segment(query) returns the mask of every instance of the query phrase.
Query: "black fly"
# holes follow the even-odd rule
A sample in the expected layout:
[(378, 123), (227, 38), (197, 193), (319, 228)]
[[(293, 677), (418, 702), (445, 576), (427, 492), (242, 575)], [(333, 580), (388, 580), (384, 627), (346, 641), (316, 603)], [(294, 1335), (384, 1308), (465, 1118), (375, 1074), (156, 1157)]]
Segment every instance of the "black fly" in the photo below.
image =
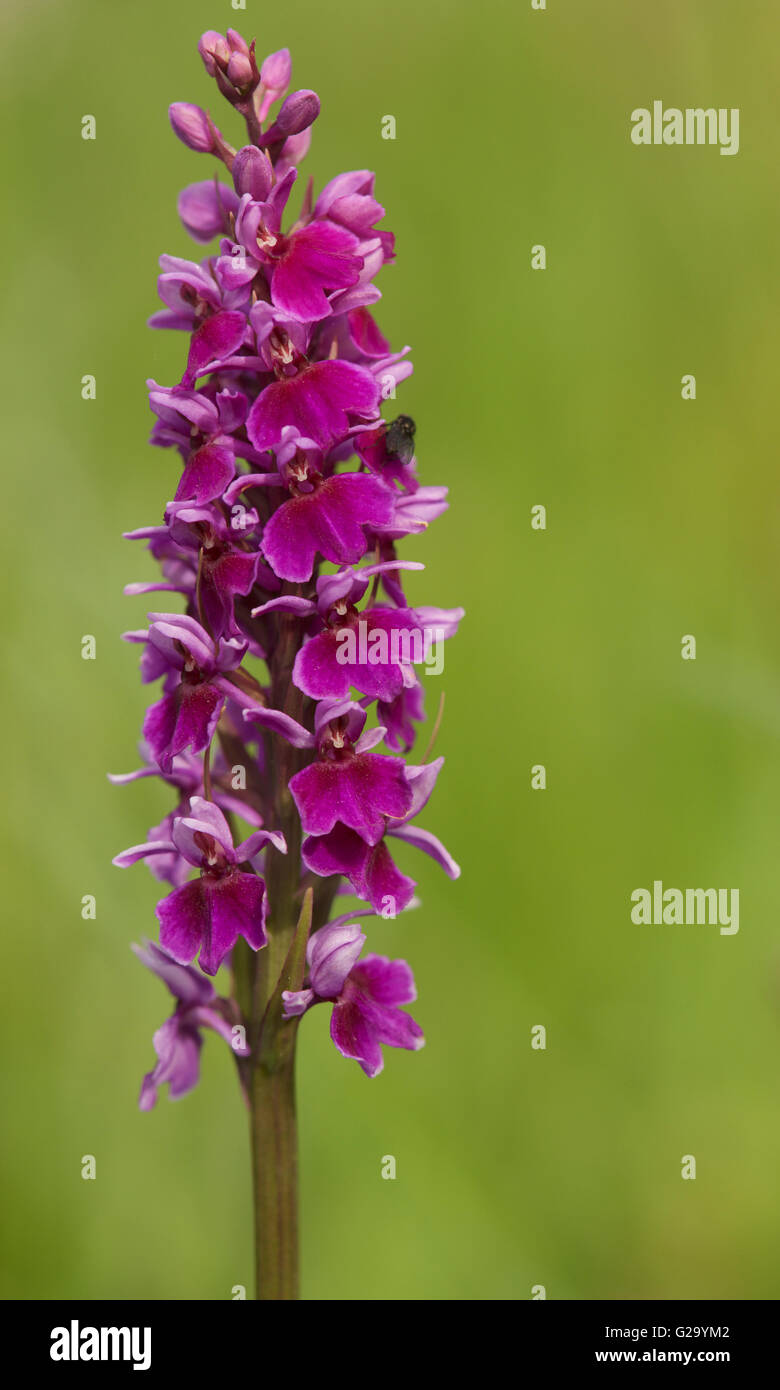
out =
[(400, 415), (388, 425), (385, 438), (385, 448), (389, 454), (399, 459), (402, 463), (407, 464), (411, 461), (414, 451), (415, 421), (407, 415)]

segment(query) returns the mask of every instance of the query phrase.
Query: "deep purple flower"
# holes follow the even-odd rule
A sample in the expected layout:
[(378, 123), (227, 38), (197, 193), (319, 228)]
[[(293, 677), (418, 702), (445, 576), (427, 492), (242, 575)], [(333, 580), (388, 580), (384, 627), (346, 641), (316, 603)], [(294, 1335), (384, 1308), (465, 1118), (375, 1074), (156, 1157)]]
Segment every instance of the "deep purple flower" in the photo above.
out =
[(143, 1078), (139, 1099), (139, 1108), (146, 1112), (156, 1105), (159, 1087), (168, 1083), (170, 1100), (177, 1100), (193, 1089), (199, 1079), (201, 1039), (201, 1029), (208, 1028), (219, 1034), (239, 1056), (248, 1056), (248, 1049), (234, 1029), (239, 1021), (232, 1001), (218, 999), (212, 985), (197, 969), (177, 963), (167, 952), (148, 940), (143, 947), (132, 947), (139, 960), (162, 980), (176, 1000), (175, 1013), (154, 1033), (153, 1044), (158, 1059), (154, 1069)]
[(127, 867), (149, 856), (177, 852), (191, 865), (200, 869), (200, 877), (183, 885), (157, 904), (161, 943), (179, 964), (188, 964), (199, 954), (200, 969), (213, 976), (241, 934), (255, 951), (266, 944), (265, 926), (267, 909), (264, 879), (258, 873), (242, 871), (240, 864), (249, 863), (270, 843), (281, 853), (287, 852), (283, 835), (259, 829), (234, 848), (232, 833), (224, 815), (214, 803), (197, 796), (190, 798), (190, 815), (174, 818), (170, 841), (151, 841), (132, 847), (116, 856), (113, 861), (118, 867)]
[(189, 747), (195, 752), (202, 750), (212, 739), (227, 691), (223, 676), (239, 667), (248, 644), (235, 638), (221, 639), (215, 644), (203, 627), (193, 618), (173, 614), (151, 613), (147, 639), (155, 665), (149, 679), (165, 673), (172, 687), (148, 710), (143, 724), (143, 734), (163, 772), (170, 770), (174, 756)]
[(263, 553), (277, 575), (290, 581), (303, 582), (311, 578), (316, 554), (335, 564), (351, 563), (361, 558), (367, 547), (366, 531), (391, 524), (394, 508), (393, 494), (383, 483), (367, 474), (348, 472), (324, 476), (322, 455), (314, 441), (297, 437), (277, 450), (278, 482), (289, 490), (290, 497), (272, 514), (263, 531)]
[(168, 307), (149, 318), (150, 326), (194, 331), (211, 316), (216, 314), (223, 308), (223, 296), (207, 262), (202, 265), (177, 257), (164, 255), (160, 257), (161, 274), (157, 281), (158, 295)]
[(289, 786), (299, 812), (304, 833), (315, 836), (327, 834), (339, 822), (353, 829), (371, 846), (382, 838), (388, 818), (403, 819), (412, 805), (413, 792), (402, 760), (370, 751), (386, 733), (382, 727), (362, 733), (366, 711), (351, 702), (322, 702), (317, 719), (318, 759), (291, 777)]
[[(262, 562), (258, 551), (251, 549), (250, 534), (257, 521), (256, 513), (246, 512), (241, 515), (239, 525), (229, 528), (222, 512), (213, 505), (195, 506), (187, 502), (172, 503), (165, 512), (171, 537), (184, 548), (192, 549), (199, 558), (199, 589), (202, 614), (214, 637), (239, 637), (239, 631), (234, 621), (234, 601), (237, 596), (247, 596), (260, 577), (259, 572)], [(275, 587), (275, 580), (272, 574), (271, 585)]]
[(305, 865), (319, 876), (342, 875), (348, 879), (356, 895), (363, 900), (370, 902), (375, 911), (391, 918), (407, 907), (414, 894), (416, 883), (398, 869), (383, 838), (374, 846), (369, 845), (357, 832), (339, 823), (326, 835), (308, 838), (303, 842), (302, 855)]
[(413, 666), (428, 659), (433, 644), (455, 634), (464, 610), (458, 609), (391, 607), (375, 604), (359, 612), (356, 606), (365, 592), (370, 578), (404, 566), (404, 562), (391, 561), (357, 570), (346, 568), (337, 575), (323, 577), (318, 583), (317, 611), (324, 620), (322, 630), (307, 641), (296, 657), (293, 678), (298, 688), (312, 699), (345, 698), (353, 686), (369, 697), (388, 703), (417, 683)]
[(150, 441), (164, 447), (177, 447), (186, 463), (175, 494), (175, 501), (192, 500), (200, 504), (210, 502), (221, 496), (235, 475), (236, 441), (233, 434), (244, 424), (248, 407), (247, 397), (240, 392), (224, 390), (217, 393), (213, 402), (205, 393), (177, 388), (169, 389), (160, 387), (153, 381), (149, 381), (149, 401), (158, 419)]
[(182, 387), (192, 387), (197, 379), (209, 370), (213, 370), (233, 355), (241, 345), (247, 332), (246, 318), (239, 311), (223, 310), (204, 320), (194, 333), (191, 340), (186, 369), (180, 383)]
[(427, 804), (444, 761), (441, 757), (430, 764), (405, 767), (405, 781), (412, 793), (405, 814), (384, 817), (384, 836), (372, 842), (341, 820), (323, 835), (311, 835), (302, 843), (303, 862), (316, 874), (325, 877), (342, 873), (349, 881), (357, 896), (370, 903), (376, 912), (392, 917), (407, 907), (414, 893), (415, 882), (399, 870), (392, 857), (386, 838), (395, 838), (410, 844), (428, 854), (452, 880), (460, 876), (460, 868), (436, 835), (410, 823)]
[(317, 932), (310, 940), (307, 952), (308, 984), (303, 990), (283, 992), (285, 1015), (288, 1019), (302, 1015), (317, 1003), (333, 1003), (330, 1028), (332, 1041), (343, 1056), (356, 1060), (368, 1077), (375, 1077), (385, 1065), (380, 1044), (417, 1051), (424, 1045), (423, 1029), (399, 1007), (417, 998), (412, 972), (406, 962), (372, 954), (359, 961), (359, 956), (366, 939), (357, 923), (335, 922)]
[(359, 280), (364, 263), (358, 238), (344, 227), (325, 219), (312, 221), (284, 235), (281, 231), (281, 220), (294, 179), (288, 175), (273, 189), (266, 201), (257, 200), (248, 193), (242, 197), (235, 219), (235, 241), (223, 247), (223, 254), (234, 261), (233, 279), (227, 282), (234, 286), (253, 281), (262, 266), (269, 271), (272, 303), (291, 319), (307, 323), (328, 316), (331, 312), (330, 294), (355, 285)]

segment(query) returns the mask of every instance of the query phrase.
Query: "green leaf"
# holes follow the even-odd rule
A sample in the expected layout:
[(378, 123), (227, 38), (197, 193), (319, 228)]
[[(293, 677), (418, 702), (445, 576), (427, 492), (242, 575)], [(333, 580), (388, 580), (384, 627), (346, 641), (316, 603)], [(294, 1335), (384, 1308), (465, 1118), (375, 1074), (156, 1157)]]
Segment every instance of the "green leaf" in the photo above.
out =
[(284, 1020), (282, 1011), (283, 1007), (282, 992), (288, 990), (294, 991), (302, 989), (306, 967), (306, 950), (312, 923), (313, 905), (313, 890), (309, 886), (304, 895), (300, 916), (277, 984), (269, 999), (261, 1024), (258, 1046), (257, 1063), (268, 1071), (275, 1071), (282, 1067), (288, 1059), (293, 1048), (299, 1019)]

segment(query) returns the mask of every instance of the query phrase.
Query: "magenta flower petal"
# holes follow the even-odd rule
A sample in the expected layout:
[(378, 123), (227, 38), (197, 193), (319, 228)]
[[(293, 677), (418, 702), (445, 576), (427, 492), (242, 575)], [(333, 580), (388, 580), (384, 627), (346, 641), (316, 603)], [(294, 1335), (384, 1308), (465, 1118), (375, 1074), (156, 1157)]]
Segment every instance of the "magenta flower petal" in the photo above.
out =
[(277, 575), (297, 583), (311, 578), (315, 557), (318, 552), (331, 563), (351, 563), (361, 558), (367, 547), (365, 528), (381, 526), (393, 515), (394, 501), (389, 489), (376, 479), (366, 474), (349, 473), (337, 475), (316, 485), (312, 492), (291, 498), (273, 513), (263, 532), (263, 552)]
[(375, 380), (364, 368), (342, 360), (329, 360), (309, 365), (295, 376), (272, 383), (261, 392), (250, 411), (247, 423), (247, 432), (254, 447), (261, 452), (279, 444), (285, 426), (294, 425), (301, 435), (310, 439), (324, 449), (349, 430), (351, 417), (369, 417), (376, 412), (379, 401), (379, 389)]
[(224, 697), (220, 691), (206, 682), (193, 685), (179, 685), (173, 693), (164, 696), (147, 711), (143, 725), (143, 733), (155, 758), (164, 772), (169, 771), (174, 756), (189, 747), (196, 753), (207, 746), (215, 731)]
[(363, 886), (365, 867), (369, 852), (369, 847), (356, 832), (338, 824), (325, 836), (305, 838), (302, 848), (303, 861), (316, 874), (326, 877), (334, 874), (344, 874), (358, 891)]
[(401, 959), (391, 960), (385, 957), (372, 954), (365, 957), (353, 971), (353, 979), (375, 1003), (389, 1007), (395, 1007), (416, 1001), (417, 995), (413, 974), (407, 962)]
[(243, 708), (243, 717), (279, 734), (294, 747), (301, 748), (314, 748), (314, 737), (307, 729), (282, 711), (261, 706)]
[(261, 829), (253, 833), (235, 847), (235, 862), (239, 864), (251, 860), (263, 849), (272, 844), (279, 853), (287, 854), (287, 848), (285, 837), (278, 832)]
[(398, 827), (390, 827), (389, 834), (421, 850), (433, 858), (452, 880), (456, 880), (461, 875), (461, 868), (438, 838), (430, 832), (416, 825), (405, 825)]
[(160, 839), (154, 839), (129, 848), (114, 857), (112, 863), (118, 867), (130, 867), (145, 857), (169, 854), (174, 847), (170, 840)]
[(384, 209), (373, 197), (375, 176), (370, 170), (357, 170), (338, 175), (325, 185), (317, 200), (314, 210), (315, 217), (327, 217), (346, 226), (360, 238), (370, 237), (375, 224), (384, 216)]
[(244, 937), (254, 951), (265, 945), (267, 939), (265, 925), (267, 906), (264, 879), (254, 874), (236, 871), (214, 880), (203, 879), (209, 906), (209, 930), (205, 937), (199, 960), (200, 965), (206, 974), (215, 975), (227, 952), (232, 949), (239, 935)]
[(380, 1044), (416, 1051), (424, 1045), (423, 1033), (416, 1021), (397, 1007), (416, 998), (413, 976), (405, 960), (390, 961), (387, 957), (370, 955), (353, 966), (341, 991), (331, 1019), (331, 1037), (341, 1054), (357, 1060), (366, 1074), (372, 1078), (382, 1069), (383, 1063)]
[(150, 621), (149, 640), (164, 656), (171, 667), (182, 670), (187, 663), (187, 656), (191, 657), (192, 662), (204, 670), (211, 671), (213, 664), (213, 645), (205, 629), (193, 618), (183, 615), (159, 613), (149, 613)]
[(315, 873), (322, 876), (341, 873), (347, 877), (358, 896), (370, 902), (375, 911), (380, 913), (389, 907), (396, 913), (401, 912), (411, 900), (416, 884), (397, 868), (383, 840), (371, 847), (352, 829), (338, 822), (327, 835), (305, 838), (302, 848), (303, 861)]
[(288, 87), (290, 81), (292, 66), (291, 58), (289, 49), (285, 48), (274, 52), (266, 57), (263, 62), (260, 71), (261, 82), (266, 92), (273, 93), (274, 99), (278, 99)]
[(157, 905), (156, 911), (161, 928), (160, 937), (162, 944), (180, 964), (189, 964), (199, 952), (199, 964), (204, 973), (211, 976), (216, 974), (224, 958), (234, 945), (239, 935), (243, 935), (253, 949), (257, 950), (266, 943), (265, 923), (266, 907), (264, 880), (258, 876), (234, 870), (217, 878), (205, 875), (175, 891)]
[(208, 926), (208, 911), (201, 880), (195, 880), (182, 886), (158, 903), (155, 910), (160, 924), (160, 940), (162, 945), (179, 964), (189, 965), (198, 953)]
[(154, 1107), (160, 1085), (169, 1084), (169, 1097), (176, 1100), (193, 1088), (199, 1077), (200, 1029), (208, 1028), (221, 1036), (238, 1055), (247, 1055), (248, 1050), (235, 1042), (232, 1020), (235, 1016), (232, 1004), (216, 998), (214, 988), (198, 969), (176, 963), (167, 951), (148, 941), (144, 948), (132, 947), (140, 960), (164, 982), (177, 1001), (174, 1013), (153, 1036), (157, 1062), (153, 1070), (144, 1077), (138, 1104), (143, 1111)]
[(384, 833), (386, 817), (402, 817), (411, 806), (412, 790), (406, 781), (404, 763), (399, 759), (372, 753), (361, 753), (336, 761), (324, 759), (307, 766), (293, 776), (288, 785), (299, 810), (304, 834), (317, 836), (327, 834), (338, 821), (353, 829), (370, 844), (376, 844)]
[(358, 1061), (365, 1074), (373, 1078), (382, 1071), (384, 1064), (381, 1048), (365, 1014), (356, 999), (348, 998), (334, 1006), (330, 1023), (330, 1034), (333, 1042), (337, 1049), (344, 1057)]
[(351, 564), (366, 553), (366, 527), (379, 527), (393, 512), (393, 494), (377, 479), (361, 473), (340, 473), (319, 483), (314, 490), (283, 503), (269, 520), (263, 533), (263, 552), (271, 567), (280, 578), (300, 583), (310, 578), (317, 552), (333, 564)]
[(322, 221), (312, 223), (296, 232), (286, 240), (282, 256), (274, 264), (271, 293), (274, 305), (290, 317), (306, 323), (330, 315), (331, 307), (325, 292), (350, 287), (358, 281), (363, 262), (358, 253), (358, 241), (349, 231), (332, 223)]
[(314, 991), (310, 989), (296, 991), (282, 991), (284, 1017), (287, 1019), (303, 1015), (316, 1001)]
[(250, 1050), (246, 1044), (241, 1044), (234, 1031), (234, 1025), (225, 1019), (211, 1007), (196, 1006), (188, 1011), (188, 1022), (195, 1027), (208, 1027), (225, 1040), (237, 1056), (250, 1056)]
[(395, 699), (406, 685), (416, 683), (413, 671), (404, 658), (417, 655), (425, 634), (413, 610), (373, 607), (342, 627), (332, 627), (309, 640), (296, 656), (293, 678), (298, 688), (315, 700), (333, 697), (344, 698), (353, 685), (365, 695), (388, 703)]
[(207, 365), (213, 361), (228, 359), (242, 343), (246, 332), (246, 320), (243, 314), (230, 311), (223, 311), (206, 320), (194, 333), (191, 341), (186, 370), (181, 385), (185, 387), (191, 387)]
[(190, 455), (176, 491), (175, 500), (192, 500), (199, 504), (206, 503), (220, 497), (235, 476), (235, 460), (233, 452), (229, 446), (212, 443), (203, 446)]
[[(361, 962), (353, 972), (351, 983), (359, 988), (362, 996), (360, 1006), (364, 1018), (374, 1037), (379, 1043), (389, 1046), (417, 1051), (425, 1044), (422, 1030), (415, 1020), (396, 1007), (389, 1007), (376, 1003), (368, 996), (364, 986), (364, 978), (362, 967), (366, 962)], [(387, 958), (374, 956), (365, 959), (390, 964)]]
[(363, 869), (362, 887), (361, 896), (368, 900), (378, 913), (391, 908), (396, 915), (407, 906), (413, 897), (416, 883), (401, 872), (392, 858), (384, 839), (368, 851)]
[(179, 1099), (195, 1087), (199, 1078), (199, 1056), (202, 1043), (197, 1031), (181, 1030), (175, 1015), (163, 1024), (153, 1035), (153, 1044), (158, 1060), (154, 1070), (144, 1077), (139, 1098), (139, 1107), (144, 1111), (151, 1110), (156, 1104), (159, 1086), (168, 1083), (170, 1100)]

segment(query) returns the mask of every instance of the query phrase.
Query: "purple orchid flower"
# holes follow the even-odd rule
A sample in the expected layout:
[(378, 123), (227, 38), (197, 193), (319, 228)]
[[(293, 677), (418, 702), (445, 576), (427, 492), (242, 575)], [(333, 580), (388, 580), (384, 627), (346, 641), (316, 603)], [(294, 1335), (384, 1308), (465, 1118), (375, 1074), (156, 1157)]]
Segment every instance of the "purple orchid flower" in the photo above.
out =
[(181, 388), (191, 388), (198, 378), (219, 367), (222, 362), (228, 361), (243, 343), (247, 330), (246, 318), (240, 311), (224, 310), (204, 320), (192, 335), (186, 368), (180, 383)]
[(317, 610), (323, 621), (323, 630), (310, 638), (297, 654), (293, 675), (296, 686), (312, 699), (345, 698), (353, 686), (366, 695), (389, 704), (406, 688), (416, 685), (413, 665), (425, 661), (433, 642), (454, 635), (464, 610), (446, 610), (431, 608), (386, 607), (374, 604), (361, 612), (355, 607), (365, 593), (370, 578), (396, 569), (416, 567), (406, 562), (390, 561), (356, 570), (348, 568), (319, 580)]
[(148, 940), (143, 947), (133, 945), (132, 949), (144, 965), (162, 980), (176, 1000), (175, 1013), (154, 1033), (153, 1044), (158, 1059), (154, 1069), (143, 1078), (139, 1099), (139, 1108), (144, 1111), (151, 1110), (156, 1104), (159, 1088), (167, 1083), (171, 1100), (179, 1099), (193, 1089), (198, 1082), (200, 1066), (201, 1030), (207, 1028), (219, 1034), (239, 1056), (247, 1056), (249, 1051), (240, 1034), (233, 1031), (239, 1021), (232, 1001), (217, 998), (213, 985), (195, 968), (177, 963), (170, 954)]
[(427, 804), (444, 761), (440, 758), (429, 764), (405, 767), (405, 778), (411, 794), (406, 812), (400, 816), (385, 816), (383, 837), (372, 842), (341, 820), (323, 835), (312, 835), (303, 841), (302, 856), (305, 864), (316, 874), (325, 877), (335, 874), (344, 874), (358, 897), (371, 903), (375, 911), (385, 916), (395, 916), (410, 904), (417, 883), (397, 869), (385, 837), (397, 838), (428, 854), (453, 881), (460, 876), (460, 868), (439, 839), (430, 832), (410, 823)]
[(346, 228), (361, 241), (379, 239), (385, 263), (394, 258), (394, 239), (392, 233), (377, 231), (375, 224), (385, 216), (385, 209), (374, 197), (375, 175), (366, 169), (338, 175), (324, 187), (314, 206), (314, 218), (325, 218)]
[(259, 574), (262, 562), (259, 552), (250, 548), (250, 534), (259, 520), (255, 511), (241, 513), (238, 526), (228, 526), (223, 513), (213, 505), (200, 506), (174, 502), (166, 509), (166, 519), (171, 537), (183, 548), (192, 550), (199, 556), (200, 602), (204, 619), (215, 637), (239, 637), (239, 630), (234, 620), (234, 600), (249, 594), (255, 584), (263, 579), (264, 587), (275, 588), (277, 583), (273, 574), (268, 582)]
[(264, 878), (257, 873), (243, 871), (239, 866), (252, 861), (269, 843), (281, 853), (286, 853), (285, 837), (277, 832), (258, 830), (234, 848), (233, 837), (226, 818), (214, 803), (197, 796), (191, 798), (189, 815), (174, 818), (170, 841), (148, 841), (118, 854), (112, 862), (119, 867), (128, 867), (145, 857), (177, 852), (192, 866), (200, 869), (200, 878), (184, 884), (156, 905), (161, 943), (178, 963), (187, 965), (198, 955), (201, 970), (213, 977), (241, 934), (255, 952), (265, 945), (267, 907)]
[(383, 836), (388, 819), (402, 821), (414, 802), (413, 786), (407, 781), (405, 764), (400, 759), (370, 751), (384, 738), (385, 729), (380, 727), (365, 731), (366, 711), (360, 704), (348, 701), (323, 701), (316, 709), (314, 735), (282, 712), (265, 707), (244, 708), (244, 717), (273, 730), (297, 747), (317, 747), (318, 758), (290, 778), (289, 788), (298, 810), (304, 835), (326, 835), (339, 822), (353, 829), (370, 845), (376, 845)]
[(348, 472), (325, 476), (322, 452), (314, 441), (300, 437), (288, 427), (283, 433), (287, 437), (277, 451), (278, 474), (263, 478), (264, 483), (276, 479), (291, 495), (270, 517), (263, 531), (263, 553), (276, 574), (283, 579), (301, 583), (311, 578), (317, 553), (335, 564), (351, 563), (364, 556), (367, 546), (366, 531), (390, 525), (394, 514), (394, 495), (383, 483), (367, 474)]
[(344, 227), (326, 219), (316, 220), (295, 228), (287, 236), (281, 233), (281, 219), (295, 179), (295, 170), (290, 170), (260, 202), (247, 193), (241, 200), (235, 219), (235, 241), (224, 243), (222, 254), (233, 262), (233, 269), (225, 267), (225, 283), (231, 288), (253, 283), (261, 266), (269, 269), (272, 304), (289, 318), (308, 324), (332, 313), (328, 294), (353, 286), (359, 281), (363, 265), (358, 238)]
[(414, 1001), (417, 996), (412, 972), (406, 962), (372, 954), (358, 960), (366, 939), (357, 923), (334, 922), (318, 931), (310, 940), (307, 951), (308, 985), (301, 991), (283, 991), (285, 1018), (300, 1017), (317, 1003), (333, 1003), (330, 1028), (332, 1041), (342, 1055), (357, 1061), (367, 1076), (374, 1077), (383, 1069), (384, 1061), (380, 1044), (417, 1051), (425, 1044), (422, 1029), (400, 1006)]
[(160, 259), (162, 274), (158, 277), (157, 286), (159, 296), (167, 306), (166, 310), (159, 311), (148, 321), (151, 327), (182, 329), (192, 332), (209, 317), (218, 313), (223, 307), (222, 295), (207, 262), (202, 265), (180, 258), (164, 255)]
[(219, 391), (213, 401), (202, 392), (162, 388), (153, 381), (148, 381), (150, 405), (159, 417), (150, 441), (161, 446), (178, 448), (185, 461), (185, 467), (176, 491), (175, 500), (191, 500), (201, 505), (220, 497), (234, 477), (236, 469), (236, 441), (233, 434), (244, 424), (248, 407), (247, 397), (240, 392)]
[(223, 675), (239, 667), (248, 643), (235, 638), (219, 639), (215, 644), (203, 627), (193, 618), (165, 613), (149, 613), (150, 627), (142, 636), (147, 642), (152, 669), (144, 678), (153, 679), (165, 673), (168, 688), (162, 698), (147, 711), (143, 727), (143, 734), (163, 773), (170, 772), (173, 757), (189, 747), (197, 753), (210, 744), (227, 694), (231, 693)]

